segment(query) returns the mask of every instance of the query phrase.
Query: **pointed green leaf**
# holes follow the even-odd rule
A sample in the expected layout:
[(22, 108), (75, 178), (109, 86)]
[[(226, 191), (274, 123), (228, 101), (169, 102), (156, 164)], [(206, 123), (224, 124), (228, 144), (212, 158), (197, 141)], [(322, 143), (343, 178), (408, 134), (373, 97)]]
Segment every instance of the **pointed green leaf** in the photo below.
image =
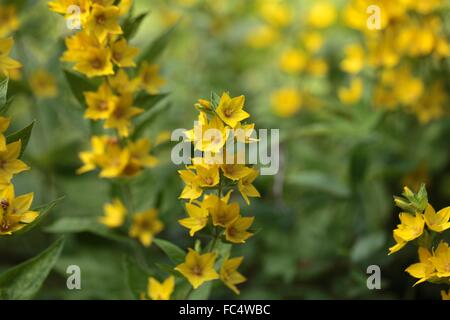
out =
[(148, 277), (153, 276), (150, 272), (144, 269), (135, 259), (128, 255), (124, 256), (123, 265), (126, 281), (129, 289), (135, 299), (140, 299), (142, 294), (146, 294), (147, 288)]
[(140, 64), (144, 61), (153, 62), (157, 59), (160, 54), (164, 51), (178, 24), (176, 24), (170, 28), (164, 33), (162, 34), (157, 38), (145, 49), (143, 51), (138, 60), (138, 64)]
[(7, 96), (8, 88), (9, 78), (5, 78), (0, 81), (0, 108), (3, 109), (7, 102)]
[(146, 12), (133, 17), (129, 17), (124, 23), (123, 28), (122, 26), (123, 32), (123, 37), (127, 39), (127, 40), (131, 40), (135, 35), (139, 29), (142, 23), (145, 19), (149, 13), (150, 12)]
[(154, 239), (154, 243), (168, 256), (171, 261), (177, 265), (181, 263), (185, 260), (185, 255), (186, 255), (185, 251), (180, 248), (172, 243), (168, 241), (160, 239)]
[(95, 85), (87, 79), (80, 75), (70, 71), (64, 70), (64, 74), (71, 90), (74, 96), (82, 107), (86, 106), (85, 98), (83, 93), (89, 91), (96, 91), (97, 89)]
[(16, 132), (11, 134), (6, 137), (6, 140), (8, 144), (16, 141), (21, 140), (21, 150), (19, 158), (22, 155), (26, 148), (28, 144), (34, 124), (34, 121), (31, 123), (26, 127)]
[(211, 291), (213, 283), (214, 282), (210, 281), (203, 284), (198, 288), (194, 290), (189, 294), (188, 299), (189, 300), (206, 300), (209, 298)]
[(16, 266), (0, 274), (0, 299), (17, 300), (31, 299), (36, 295), (53, 267), (57, 261), (60, 255), (64, 245), (64, 239), (60, 238), (39, 255)]

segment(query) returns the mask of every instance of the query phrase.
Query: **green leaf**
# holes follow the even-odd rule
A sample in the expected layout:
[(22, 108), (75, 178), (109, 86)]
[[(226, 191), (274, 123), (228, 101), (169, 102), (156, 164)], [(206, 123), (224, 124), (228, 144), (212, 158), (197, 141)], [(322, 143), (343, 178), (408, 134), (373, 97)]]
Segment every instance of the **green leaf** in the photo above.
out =
[(184, 262), (186, 253), (185, 252), (185, 251), (180, 248), (172, 243), (168, 241), (160, 239), (154, 239), (154, 243), (166, 254), (173, 263), (177, 265), (183, 262)]
[(147, 292), (147, 287), (148, 277), (153, 276), (150, 272), (144, 269), (135, 259), (128, 255), (124, 256), (123, 265), (126, 281), (129, 289), (135, 299), (141, 299), (141, 294)]
[(35, 228), (48, 214), (57, 204), (65, 198), (65, 196), (63, 196), (51, 202), (32, 209), (34, 211), (38, 211), (39, 215), (32, 223), (28, 224), (24, 227), (13, 234), (13, 235), (17, 235), (22, 234), (26, 232), (28, 232)]
[(136, 106), (145, 110), (149, 110), (153, 108), (155, 106), (161, 101), (168, 96), (168, 93), (158, 94), (154, 95), (150, 95), (145, 93), (138, 95), (134, 103)]
[(6, 140), (8, 144), (16, 141), (21, 140), (21, 149), (19, 158), (22, 155), (26, 148), (28, 144), (32, 131), (34, 125), (34, 121), (31, 123), (26, 127), (16, 132), (11, 134), (6, 137)]
[(57, 261), (60, 255), (64, 245), (64, 239), (60, 238), (39, 255), (16, 266), (0, 274), (0, 299), (17, 300), (31, 299), (36, 295), (53, 267)]
[(96, 91), (97, 89), (95, 85), (87, 79), (78, 74), (74, 73), (70, 71), (64, 70), (64, 74), (71, 90), (74, 96), (82, 107), (86, 106), (85, 98), (83, 92), (92, 91)]
[(0, 108), (3, 109), (7, 102), (7, 94), (8, 88), (9, 78), (5, 78), (0, 81)]
[(123, 28), (122, 26), (123, 32), (123, 37), (127, 39), (127, 40), (131, 40), (135, 35), (139, 29), (142, 23), (149, 13), (150, 12), (146, 12), (141, 14), (140, 14), (135, 17), (129, 17), (124, 23)]
[(209, 298), (211, 291), (213, 283), (214, 282), (210, 281), (205, 283), (198, 288), (192, 291), (189, 296), (188, 299), (189, 300), (206, 300)]
[(135, 244), (133, 240), (125, 236), (120, 235), (109, 229), (99, 223), (96, 217), (88, 216), (89, 217), (71, 216), (67, 216), (69, 217), (64, 217), (57, 220), (52, 224), (44, 229), (46, 232), (53, 233), (81, 233), (88, 232), (107, 239), (116, 241), (124, 244), (131, 245)]
[(134, 139), (141, 136), (145, 129), (149, 127), (156, 119), (159, 115), (168, 110), (171, 106), (171, 104), (167, 103), (163, 103), (158, 106), (149, 110), (141, 115), (142, 120), (141, 120), (137, 123), (134, 131), (132, 137)]
[(356, 263), (364, 261), (364, 260), (374, 256), (376, 253), (384, 248), (386, 241), (386, 237), (384, 232), (375, 232), (363, 237), (357, 241), (351, 252), (351, 260)]
[(178, 23), (177, 23), (166, 31), (166, 32), (162, 34), (151, 43), (147, 48), (143, 50), (142, 54), (139, 56), (138, 60), (138, 64), (140, 64), (144, 61), (151, 61), (151, 62), (155, 61), (162, 52), (163, 52), (167, 45), (174, 32), (177, 27)]
[(287, 178), (287, 182), (308, 190), (309, 189), (315, 189), (324, 192), (328, 193), (335, 196), (344, 198), (350, 196), (350, 191), (348, 187), (334, 177), (321, 172), (315, 171), (304, 171), (304, 172), (293, 174)]

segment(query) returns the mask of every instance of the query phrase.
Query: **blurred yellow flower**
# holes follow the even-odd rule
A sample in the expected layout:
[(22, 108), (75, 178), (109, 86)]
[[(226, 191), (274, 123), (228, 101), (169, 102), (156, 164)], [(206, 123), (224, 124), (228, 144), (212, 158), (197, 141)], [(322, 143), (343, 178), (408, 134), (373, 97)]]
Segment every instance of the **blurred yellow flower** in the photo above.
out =
[(197, 173), (198, 185), (201, 187), (213, 187), (219, 184), (220, 179), (219, 168), (217, 165), (195, 164), (193, 166), (195, 169)]
[(195, 173), (189, 170), (179, 170), (178, 172), (185, 185), (181, 194), (179, 197), (181, 199), (187, 199), (191, 201), (200, 197), (203, 191), (202, 190), (199, 185), (199, 181)]
[(365, 62), (365, 55), (364, 50), (361, 46), (357, 44), (353, 44), (345, 48), (345, 57), (342, 61), (340, 66), (343, 71), (353, 74), (357, 74), (363, 69)]
[(337, 11), (335, 6), (332, 2), (328, 1), (324, 1), (314, 1), (313, 5), (309, 10), (307, 20), (309, 25), (316, 28), (325, 28), (331, 26), (335, 21), (337, 17)]
[(4, 133), (8, 128), (10, 124), (10, 118), (0, 116), (0, 152), (3, 152), (7, 150), (6, 147), (6, 139), (4, 135)]
[(160, 88), (165, 85), (166, 81), (159, 75), (159, 66), (155, 64), (150, 65), (145, 61), (141, 66), (139, 73), (139, 77), (141, 86), (145, 90), (150, 94), (156, 94), (160, 92)]
[(34, 194), (30, 193), (17, 197), (15, 195), (14, 189), (13, 185), (8, 185), (0, 194), (0, 235), (10, 235), (26, 226), (26, 224), (32, 223), (37, 218), (39, 214), (38, 212), (29, 210), (32, 203)]
[(82, 23), (85, 23), (90, 13), (91, 0), (55, 0), (48, 2), (49, 9), (62, 15), (67, 18), (71, 16), (74, 12), (69, 9), (73, 6), (80, 8), (80, 18)]
[(131, 119), (145, 111), (140, 108), (133, 106), (133, 96), (130, 94), (125, 94), (120, 96), (116, 105), (113, 111), (107, 119), (104, 124), (104, 129), (116, 129), (118, 133), (122, 137), (128, 137), (130, 133), (131, 129)]
[(271, 100), (273, 110), (276, 115), (287, 118), (292, 116), (300, 110), (302, 102), (302, 97), (298, 90), (294, 88), (282, 88), (272, 93)]
[(353, 104), (359, 101), (362, 95), (363, 89), (363, 83), (361, 78), (356, 78), (351, 80), (350, 85), (347, 89), (347, 87), (340, 87), (338, 90), (338, 96), (341, 102), (345, 104)]
[(19, 27), (19, 20), (16, 13), (16, 7), (13, 5), (0, 5), (0, 37), (4, 37), (7, 36), (18, 29)]
[(300, 36), (300, 40), (303, 44), (308, 52), (312, 53), (316, 53), (322, 48), (324, 41), (323, 35), (319, 32), (305, 32), (307, 33), (302, 33)]
[(122, 226), (125, 220), (125, 217), (127, 213), (127, 210), (123, 204), (119, 199), (115, 198), (117, 199), (113, 199), (112, 203), (108, 203), (104, 205), (104, 216), (99, 217), (99, 222), (110, 228), (116, 228)]
[(250, 47), (257, 48), (265, 48), (271, 45), (278, 40), (280, 35), (276, 29), (268, 25), (262, 25), (253, 29), (247, 37), (247, 43)]
[(261, 2), (259, 10), (262, 17), (270, 24), (277, 27), (282, 27), (286, 26), (291, 23), (292, 19), (293, 19), (292, 10), (288, 7), (286, 3), (281, 2), (277, 1), (269, 1), (265, 0)]
[(90, 78), (98, 76), (106, 76), (114, 74), (113, 65), (111, 61), (111, 52), (109, 48), (94, 48), (93, 47), (86, 49), (82, 54), (77, 57), (77, 62), (73, 69), (79, 72), (84, 74)]
[(151, 245), (153, 241), (155, 235), (159, 233), (164, 229), (164, 225), (158, 218), (158, 211), (155, 209), (151, 209), (146, 211), (134, 214), (131, 226), (129, 232), (130, 237), (138, 238), (143, 245), (147, 247)]
[(169, 276), (166, 280), (161, 283), (159, 281), (152, 277), (148, 278), (147, 294), (150, 299), (155, 300), (170, 300), (170, 298), (174, 290), (175, 286), (175, 280), (174, 276)]
[(443, 241), (441, 241), (438, 246), (433, 255), (430, 259), (436, 269), (436, 273), (437, 277), (442, 278), (450, 277), (450, 249), (447, 243)]
[(229, 204), (222, 200), (220, 198), (211, 209), (210, 207), (211, 218), (212, 216), (212, 221), (214, 226), (220, 226), (225, 228), (233, 222), (240, 217), (240, 208), (237, 202)]
[(450, 290), (449, 288), (448, 292), (446, 292), (443, 290), (441, 290), (441, 294), (442, 300), (450, 300)]
[(133, 67), (137, 66), (133, 59), (137, 56), (138, 52), (139, 54), (139, 49), (134, 47), (129, 46), (126, 40), (122, 38), (111, 45), (112, 56), (112, 60), (119, 68)]
[(139, 89), (140, 83), (140, 79), (136, 78), (130, 79), (128, 75), (124, 69), (121, 69), (113, 76), (108, 77), (108, 83), (110, 88), (116, 93), (120, 95), (130, 94), (134, 94)]
[(307, 65), (307, 72), (314, 76), (318, 77), (322, 77), (326, 75), (328, 72), (328, 64), (326, 60), (322, 58), (317, 58), (310, 60)]
[(9, 70), (14, 69), (20, 68), (22, 66), (21, 63), (9, 57), (11, 51), (14, 44), (14, 40), (11, 38), (8, 38), (4, 39), (0, 39), (0, 73), (7, 75)]
[(55, 78), (51, 74), (44, 70), (38, 70), (30, 76), (30, 86), (32, 90), (34, 95), (38, 97), (47, 98), (55, 97), (58, 93), (58, 87)]
[(215, 270), (214, 266), (217, 255), (216, 253), (206, 253), (202, 255), (195, 251), (189, 248), (189, 251), (186, 256), (185, 262), (178, 265), (175, 269), (181, 273), (190, 283), (194, 289), (196, 289), (205, 282), (217, 279), (220, 277)]
[(130, 161), (124, 169), (123, 174), (129, 177), (134, 176), (141, 172), (142, 168), (152, 168), (156, 166), (160, 161), (154, 156), (150, 155), (151, 145), (150, 140), (146, 138), (142, 138), (135, 141), (128, 141), (127, 147), (130, 153)]
[(289, 49), (284, 52), (281, 56), (280, 61), (280, 67), (282, 71), (284, 71), (288, 73), (298, 73), (304, 70), (305, 66), (307, 62), (307, 58), (303, 52), (297, 49)]

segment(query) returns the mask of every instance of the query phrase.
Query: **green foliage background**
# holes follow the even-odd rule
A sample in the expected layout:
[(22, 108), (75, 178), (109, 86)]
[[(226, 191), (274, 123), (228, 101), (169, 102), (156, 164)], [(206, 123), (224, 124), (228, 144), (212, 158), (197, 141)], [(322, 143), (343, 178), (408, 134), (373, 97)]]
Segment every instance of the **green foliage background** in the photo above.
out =
[[(393, 206), (392, 195), (399, 193), (405, 181), (424, 180), (416, 174), (424, 166), (430, 202), (438, 209), (450, 203), (450, 122), (448, 116), (421, 126), (412, 115), (399, 111), (387, 112), (373, 109), (368, 97), (352, 108), (344, 107), (330, 94), (326, 107), (288, 119), (279, 119), (271, 113), (267, 89), (284, 80), (266, 63), (279, 49), (274, 47), (257, 52), (243, 46), (240, 38), (252, 20), (252, 1), (234, 1), (238, 10), (214, 17), (213, 3), (208, 1), (203, 6), (185, 9), (181, 20), (168, 39), (168, 49), (158, 58), (168, 83), (169, 96), (158, 102), (143, 135), (154, 139), (160, 131), (191, 127), (196, 116), (193, 104), (199, 97), (208, 97), (211, 91), (247, 95), (246, 107), (259, 128), (280, 128), (282, 137), (280, 174), (258, 178), (256, 187), (263, 194), (245, 211), (256, 217), (256, 228), (262, 230), (239, 249), (245, 257), (242, 272), (249, 280), (241, 286), (241, 299), (346, 299), (435, 298), (439, 296), (440, 286), (423, 285), (412, 288), (413, 280), (403, 270), (416, 259), (416, 251), (407, 249), (394, 256), (387, 256), (387, 249), (393, 242), (391, 233), (397, 222), (397, 211)], [(9, 95), (16, 97), (8, 114), (14, 119), (12, 131), (19, 130), (36, 121), (24, 160), (33, 169), (15, 179), (17, 193), (35, 191), (35, 204), (48, 203), (61, 196), (65, 196), (38, 227), (24, 234), (0, 239), (0, 271), (4, 271), (42, 252), (53, 242), (59, 255), (60, 236), (65, 234), (65, 245), (59, 258), (48, 263), (52, 270), (39, 292), (32, 288), (22, 295), (9, 295), (1, 290), (5, 280), (0, 275), (0, 296), (8, 298), (71, 299), (131, 299), (146, 289), (146, 275), (159, 273), (153, 264), (168, 258), (156, 244), (146, 250), (136, 242), (105, 229), (96, 222), (111, 191), (106, 183), (92, 174), (78, 176), (74, 173), (80, 165), (77, 153), (88, 144), (91, 129), (71, 91), (61, 68), (59, 58), (64, 50), (63, 35), (67, 33), (63, 20), (47, 9), (46, 1), (18, 1), (24, 4), (20, 14), (21, 26), (14, 36), (16, 42), (14, 54), (24, 65), (24, 81), (10, 82)], [(170, 161), (170, 145), (157, 150), (162, 164), (155, 170), (148, 170), (132, 184), (133, 203), (137, 210), (157, 206), (166, 228), (159, 238), (171, 240), (181, 247), (192, 246), (191, 240), (176, 221), (183, 215), (183, 206), (178, 199), (182, 186), (174, 165)], [(135, 13), (148, 12), (132, 43), (143, 48), (167, 30), (161, 10), (172, 4), (165, 1), (142, 1), (137, 1)], [(44, 68), (58, 79), (59, 93), (56, 98), (42, 100), (33, 96), (26, 79), (37, 68)], [(328, 61), (332, 66), (328, 81), (316, 84), (325, 92), (335, 92), (333, 79), (343, 76), (334, 65), (342, 55), (342, 44), (348, 42), (348, 36), (336, 27), (332, 42), (325, 48)], [(368, 290), (366, 286), (366, 267), (372, 264), (380, 265), (382, 272), (382, 290)], [(79, 265), (82, 271), (82, 290), (68, 290), (65, 285), (67, 265)], [(229, 290), (217, 283), (213, 285), (212, 298), (235, 298)], [(50, 271), (34, 265), (32, 269), (40, 277)], [(440, 71), (447, 76), (446, 88), (448, 93), (449, 63)], [(206, 297), (206, 293), (199, 293), (198, 298)]]

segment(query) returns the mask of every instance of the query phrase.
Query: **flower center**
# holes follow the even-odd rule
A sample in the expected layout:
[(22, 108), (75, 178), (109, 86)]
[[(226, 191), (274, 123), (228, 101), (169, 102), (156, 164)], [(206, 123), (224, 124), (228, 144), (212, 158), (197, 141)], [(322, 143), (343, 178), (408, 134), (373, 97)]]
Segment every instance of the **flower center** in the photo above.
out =
[(204, 180), (205, 184), (210, 185), (214, 184), (213, 183), (213, 181), (212, 177), (206, 177)]
[(231, 116), (233, 112), (231, 109), (226, 109), (225, 108), (224, 113), (226, 117), (231, 117)]
[(106, 101), (103, 100), (99, 102), (98, 105), (98, 110), (102, 111), (106, 111), (108, 109), (108, 105)]
[(193, 274), (197, 276), (201, 276), (202, 274), (202, 270), (200, 266), (199, 265), (195, 265), (194, 267), (193, 265), (192, 272)]
[(105, 24), (106, 20), (106, 17), (102, 14), (97, 16), (96, 17), (96, 23), (100, 25), (101, 25)]
[(91, 61), (91, 66), (95, 69), (100, 69), (102, 66), (102, 61), (98, 58), (95, 59)]
[(10, 206), (8, 205), (10, 205), (8, 200), (7, 199), (3, 199), (0, 201), (0, 205), (4, 211), (5, 210)]

